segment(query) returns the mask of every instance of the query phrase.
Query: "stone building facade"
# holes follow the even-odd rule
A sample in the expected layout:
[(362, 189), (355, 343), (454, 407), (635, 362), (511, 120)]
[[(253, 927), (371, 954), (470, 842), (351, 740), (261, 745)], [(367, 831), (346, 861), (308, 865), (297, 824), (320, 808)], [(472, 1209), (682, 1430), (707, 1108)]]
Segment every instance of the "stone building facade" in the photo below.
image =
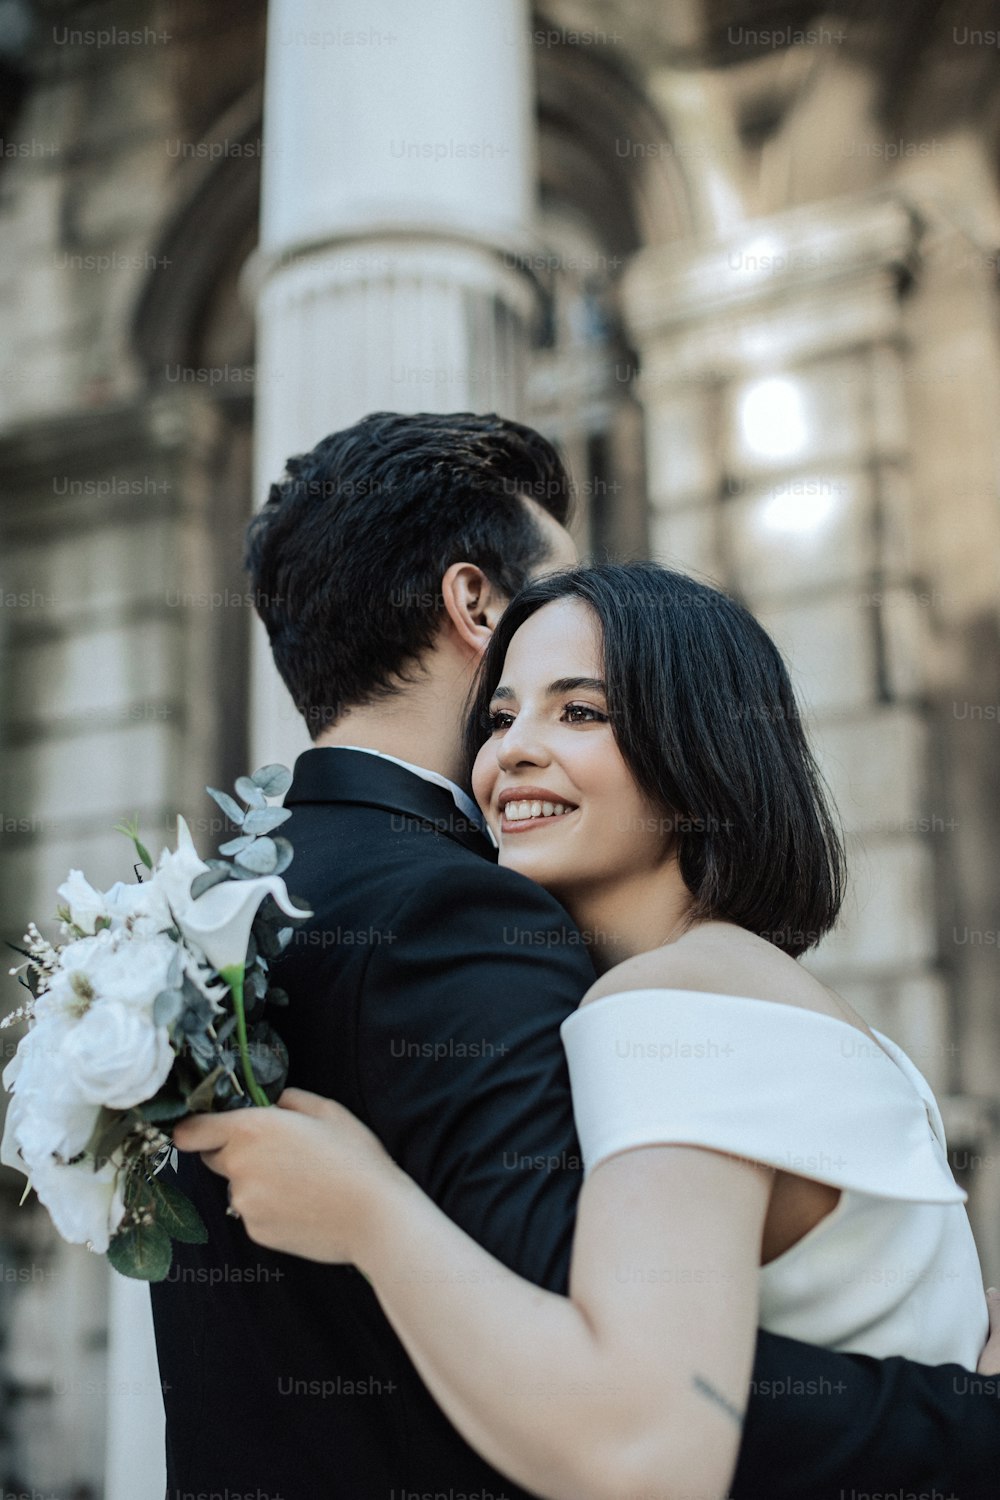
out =
[[(301, 733), (267, 666), (240, 567), (241, 527), (287, 456), (370, 409), (497, 409), (532, 420), (564, 445), (580, 487), (579, 541), (592, 555), (652, 555), (716, 579), (745, 598), (785, 648), (809, 707), (811, 729), (849, 832), (853, 880), (846, 920), (810, 962), (876, 1025), (900, 1041), (938, 1090), (989, 1278), (1000, 1277), (1000, 505), (1000, 192), (1000, 56), (994, 7), (984, 0), (894, 8), (889, 0), (822, 10), (802, 0), (600, 0), (438, 0), (426, 8), (390, 0), (271, 0), (150, 0), (139, 12), (124, 0), (4, 0), (0, 5), (0, 704), (0, 930), (16, 941), (29, 917), (44, 918), (71, 863), (106, 881), (128, 873), (114, 821), (135, 811), (154, 845), (180, 808), (206, 843), (218, 830), (201, 788), (301, 746)], [(128, 1312), (99, 1261), (56, 1242), (11, 1175), (0, 1186), (0, 1490), (142, 1500), (133, 1431), (158, 1398), (148, 1371), (129, 1361)]]

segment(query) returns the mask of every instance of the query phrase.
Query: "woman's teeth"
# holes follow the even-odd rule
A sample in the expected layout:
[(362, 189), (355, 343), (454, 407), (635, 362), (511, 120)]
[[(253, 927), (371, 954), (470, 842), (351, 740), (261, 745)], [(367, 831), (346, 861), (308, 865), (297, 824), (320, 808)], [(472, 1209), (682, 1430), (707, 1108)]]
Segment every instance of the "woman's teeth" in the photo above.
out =
[(503, 810), (503, 816), (509, 821), (519, 821), (531, 818), (558, 816), (573, 810), (572, 808), (563, 804), (537, 800), (523, 801), (507, 803)]

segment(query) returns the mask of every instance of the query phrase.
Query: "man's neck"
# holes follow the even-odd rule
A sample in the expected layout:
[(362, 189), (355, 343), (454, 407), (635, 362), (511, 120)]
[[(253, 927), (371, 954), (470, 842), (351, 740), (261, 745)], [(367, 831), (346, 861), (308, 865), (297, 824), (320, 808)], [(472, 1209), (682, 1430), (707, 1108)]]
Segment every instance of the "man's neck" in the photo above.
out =
[(458, 784), (462, 784), (462, 756), (459, 738), (461, 712), (452, 705), (439, 707), (424, 700), (407, 700), (401, 697), (386, 703), (352, 709), (335, 724), (322, 732), (314, 742), (316, 747), (354, 746), (382, 752), (439, 774)]

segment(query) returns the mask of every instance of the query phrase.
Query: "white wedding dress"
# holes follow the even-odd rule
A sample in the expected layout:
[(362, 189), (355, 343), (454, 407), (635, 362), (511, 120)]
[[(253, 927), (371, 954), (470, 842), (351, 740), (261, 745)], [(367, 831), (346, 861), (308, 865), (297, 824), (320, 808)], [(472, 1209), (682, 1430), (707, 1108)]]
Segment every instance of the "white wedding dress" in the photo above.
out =
[(575, 1116), (586, 1172), (608, 1157), (637, 1146), (674, 1143), (714, 1148), (840, 1188), (838, 1206), (791, 1248), (760, 1270), (760, 1327), (824, 1347), (882, 1357), (900, 1355), (929, 1365), (954, 1362), (974, 1370), (987, 1336), (988, 1320), (980, 1265), (961, 1191), (948, 1168), (942, 1118), (929, 1085), (906, 1054), (878, 1031), (877, 1041), (845, 1021), (785, 1004), (712, 993), (647, 988), (607, 996), (579, 1008), (561, 1027), (571, 1075)]

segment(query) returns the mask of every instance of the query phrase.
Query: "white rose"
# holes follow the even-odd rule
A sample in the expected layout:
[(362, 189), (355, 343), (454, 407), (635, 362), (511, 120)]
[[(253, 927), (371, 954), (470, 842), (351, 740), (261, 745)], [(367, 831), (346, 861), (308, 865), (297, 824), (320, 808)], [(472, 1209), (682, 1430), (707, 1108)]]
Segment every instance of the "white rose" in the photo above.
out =
[(66, 1094), (45, 1104), (35, 1099), (13, 1096), (8, 1104), (3, 1137), (0, 1147), (0, 1162), (31, 1177), (48, 1162), (68, 1161), (80, 1154), (91, 1137), (99, 1115), (99, 1108)]
[(96, 1172), (90, 1162), (73, 1166), (61, 1165), (50, 1160), (32, 1171), (32, 1185), (39, 1199), (48, 1210), (59, 1234), (69, 1242), (89, 1244), (95, 1252), (104, 1253), (125, 1212), (118, 1165), (110, 1162)]
[(66, 1073), (62, 1050), (75, 1027), (73, 1022), (59, 1015), (35, 1022), (2, 1075), (5, 1088), (14, 1091), (8, 1107), (3, 1140), (0, 1144), (0, 1161), (19, 1170), (31, 1169), (57, 1155), (66, 1161), (83, 1150), (91, 1136), (98, 1117), (98, 1107), (83, 1097)]
[(62, 1050), (65, 1067), (74, 1088), (84, 1099), (116, 1109), (127, 1108), (150, 1099), (165, 1081), (173, 1064), (174, 1055), (166, 1027), (157, 1027), (139, 1008), (109, 998), (93, 1005), (77, 1023), (68, 1037)]
[(90, 885), (80, 870), (72, 868), (67, 879), (58, 889), (58, 894), (69, 909), (71, 922), (86, 934), (93, 934), (98, 918), (110, 916), (104, 895)]
[(114, 938), (107, 928), (96, 935), (76, 940), (62, 950), (59, 957), (59, 966), (51, 975), (46, 988), (36, 1000), (34, 1007), (34, 1015), (42, 1020), (58, 1016), (65, 1020), (77, 1018), (96, 994), (95, 976), (104, 955), (109, 955), (114, 949)]
[(110, 1234), (121, 1218), (123, 1208), (117, 1188), (117, 1172), (106, 1167), (96, 1174), (90, 1161), (72, 1167), (64, 1164), (84, 1150), (97, 1122), (99, 1109), (82, 1098), (65, 1073), (61, 1058), (63, 1045), (76, 1027), (66, 1016), (54, 1015), (33, 1025), (2, 1075), (5, 1086), (14, 1091), (8, 1102), (0, 1155), (3, 1164), (25, 1174), (49, 1210), (61, 1234), (75, 1242), (92, 1240), (106, 1250)]
[(94, 937), (81, 939), (65, 948), (61, 954), (60, 967), (51, 978), (48, 988), (36, 1003), (35, 1014), (41, 1017), (56, 1012), (76, 1018), (81, 1017), (90, 1004), (106, 1000), (114, 1000), (145, 1011), (150, 1017), (155, 998), (168, 984), (169, 971), (178, 946), (163, 933), (142, 937), (104, 930)]

